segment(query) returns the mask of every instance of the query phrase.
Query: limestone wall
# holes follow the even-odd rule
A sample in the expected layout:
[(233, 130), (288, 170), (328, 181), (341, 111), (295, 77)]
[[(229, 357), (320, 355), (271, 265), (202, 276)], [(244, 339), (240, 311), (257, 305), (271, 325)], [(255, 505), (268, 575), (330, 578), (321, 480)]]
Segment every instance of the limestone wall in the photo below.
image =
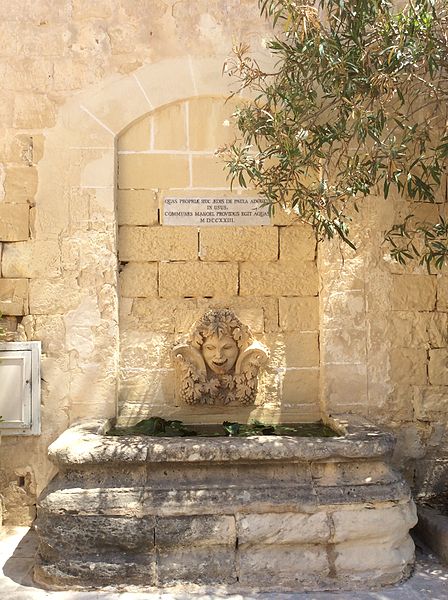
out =
[[(187, 422), (218, 422), (231, 419), (247, 420), (251, 418), (286, 421), (319, 419), (318, 277), (315, 259), (316, 243), (311, 231), (303, 225), (284, 226), (279, 215), (272, 225), (251, 227), (239, 226), (195, 227), (162, 225), (164, 196), (218, 198), (255, 194), (235, 187), (231, 193), (221, 160), (214, 155), (216, 150), (235, 135), (226, 125), (236, 104), (217, 97), (201, 97), (177, 102), (153, 112), (127, 129), (118, 140), (118, 189), (117, 202), (119, 226), (121, 383), (119, 397), (119, 422), (123, 424), (152, 415), (179, 418)], [(188, 331), (196, 320), (210, 307), (231, 307), (272, 352), (270, 363), (262, 378), (255, 407), (196, 407), (183, 404), (175, 399), (173, 363), (170, 354), (176, 340)]]
[[(226, 195), (223, 173), (211, 154), (224, 133), (222, 123), (230, 105), (221, 105), (231, 88), (220, 72), (233, 40), (244, 39), (259, 51), (266, 31), (254, 0), (208, 1), (108, 0), (16, 1), (1, 4), (0, 93), (0, 310), (11, 337), (42, 340), (42, 434), (37, 437), (3, 438), (0, 447), (0, 488), (6, 503), (6, 522), (22, 523), (32, 518), (35, 496), (55, 472), (46, 457), (47, 446), (75, 419), (116, 415), (119, 382), (121, 378), (120, 407), (125, 397), (134, 408), (142, 396), (138, 376), (145, 375), (144, 399), (155, 397), (154, 409), (171, 396), (172, 378), (167, 349), (203, 309), (216, 303), (232, 306), (272, 350), (273, 358), (262, 383), (258, 403), (273, 418), (289, 418), (293, 404), (300, 408), (299, 418), (314, 419), (320, 406), (335, 413), (344, 410), (363, 413), (399, 432), (397, 463), (421, 486), (442, 480), (447, 394), (447, 276), (399, 269), (386, 259), (381, 236), (403, 209), (402, 203), (372, 198), (363, 209), (357, 257), (330, 245), (321, 248), (316, 271), (313, 246), (303, 228), (277, 219), (272, 226), (241, 230), (218, 228), (176, 231), (160, 225), (159, 211), (164, 192)], [(446, 211), (446, 196), (437, 204), (415, 210)], [(281, 411), (277, 395), (280, 390), (285, 401)], [(170, 414), (180, 414), (180, 409), (171, 403)], [(117, 254), (121, 265), (119, 297)], [(117, 223), (120, 227), (120, 248), (117, 243)]]

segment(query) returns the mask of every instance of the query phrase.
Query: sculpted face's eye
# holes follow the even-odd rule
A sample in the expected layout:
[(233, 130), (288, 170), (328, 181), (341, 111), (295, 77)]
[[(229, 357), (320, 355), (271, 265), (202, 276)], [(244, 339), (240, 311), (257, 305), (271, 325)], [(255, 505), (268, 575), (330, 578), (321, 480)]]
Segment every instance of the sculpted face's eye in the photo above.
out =
[(233, 346), (229, 345), (225, 345), (224, 348), (224, 350), (229, 350), (233, 349)]
[(208, 351), (213, 351), (215, 350), (215, 346), (211, 345), (205, 345), (204, 348)]

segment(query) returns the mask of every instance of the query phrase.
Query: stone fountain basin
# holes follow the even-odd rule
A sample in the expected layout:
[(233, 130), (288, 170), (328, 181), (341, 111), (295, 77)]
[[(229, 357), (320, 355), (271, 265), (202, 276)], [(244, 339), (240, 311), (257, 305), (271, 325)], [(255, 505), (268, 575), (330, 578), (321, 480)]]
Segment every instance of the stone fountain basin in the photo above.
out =
[(72, 426), (51, 445), (48, 453), (60, 471), (39, 499), (37, 526), (40, 543), (34, 579), (50, 588), (163, 587), (179, 584), (224, 586), (231, 591), (243, 590), (286, 591), (361, 589), (395, 583), (408, 575), (414, 559), (414, 546), (408, 530), (416, 524), (416, 511), (406, 482), (386, 463), (396, 442), (391, 434), (382, 432), (361, 418), (341, 416), (325, 420), (341, 437), (307, 438), (280, 436), (190, 438), (106, 437), (111, 421), (93, 421)]

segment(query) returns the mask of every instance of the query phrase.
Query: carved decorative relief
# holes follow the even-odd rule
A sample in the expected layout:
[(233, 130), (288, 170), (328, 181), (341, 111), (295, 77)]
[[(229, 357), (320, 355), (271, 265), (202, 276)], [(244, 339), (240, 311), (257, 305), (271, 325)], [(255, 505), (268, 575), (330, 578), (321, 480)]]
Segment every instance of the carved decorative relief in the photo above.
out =
[(249, 405), (254, 403), (257, 391), (259, 370), (268, 360), (268, 350), (264, 345), (254, 339), (248, 327), (242, 323), (230, 309), (217, 309), (208, 311), (195, 323), (188, 336), (186, 342), (176, 345), (173, 351), (173, 357), (178, 372), (179, 392), (181, 399), (188, 404), (226, 405), (231, 404)]

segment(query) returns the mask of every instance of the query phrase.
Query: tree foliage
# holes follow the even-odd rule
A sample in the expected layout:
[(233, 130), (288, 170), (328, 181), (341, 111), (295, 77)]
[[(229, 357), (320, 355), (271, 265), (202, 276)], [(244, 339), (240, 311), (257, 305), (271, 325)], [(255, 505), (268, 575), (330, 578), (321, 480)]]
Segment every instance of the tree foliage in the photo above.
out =
[[(241, 138), (223, 151), (232, 182), (258, 189), (272, 209), (277, 205), (290, 208), (303, 220), (311, 224), (320, 239), (339, 237), (354, 248), (349, 229), (351, 209), (364, 197), (379, 191), (387, 197), (394, 191), (416, 201), (429, 202), (445, 200), (446, 173), (448, 150), (447, 112), (448, 86), (447, 75), (448, 0), (412, 0), (399, 9), (386, 0), (321, 0), (318, 7), (299, 0), (259, 0), (260, 12), (272, 21), (276, 34), (266, 45), (274, 59), (274, 67), (268, 72), (253, 58), (244, 44), (235, 47), (233, 58), (226, 63), (227, 72), (239, 80), (240, 90), (249, 89), (255, 99), (241, 106), (234, 114)], [(441, 267), (448, 257), (447, 223), (421, 224), (407, 220), (387, 234), (395, 258), (401, 262), (418, 257), (429, 266)]]

